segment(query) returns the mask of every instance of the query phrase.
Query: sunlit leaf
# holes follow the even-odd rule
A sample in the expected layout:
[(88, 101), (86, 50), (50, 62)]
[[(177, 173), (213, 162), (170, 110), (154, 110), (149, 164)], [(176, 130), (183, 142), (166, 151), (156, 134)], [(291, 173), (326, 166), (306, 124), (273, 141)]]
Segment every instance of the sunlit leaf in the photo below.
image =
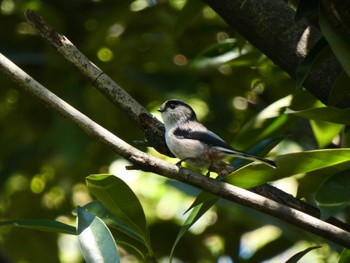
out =
[(324, 36), (328, 42), (332, 50), (348, 76), (350, 76), (350, 42), (349, 38), (342, 33), (340, 29), (333, 25), (331, 21), (327, 17), (326, 11), (321, 8), (319, 16), (319, 22), (320, 28)]
[[(137, 251), (140, 255), (144, 256), (144, 252), (148, 245), (143, 236), (139, 234), (139, 232), (132, 227), (127, 223), (121, 219), (115, 216), (109, 211), (98, 201), (94, 201), (82, 207), (87, 211), (92, 214), (97, 216), (103, 220), (108, 226), (117, 230), (130, 237), (132, 239), (124, 240), (124, 235), (118, 235), (118, 239), (117, 242), (121, 242), (126, 243), (131, 247)], [(132, 240), (138, 241), (134, 243)]]
[(80, 247), (85, 260), (88, 263), (95, 263), (99, 262), (103, 263), (112, 262), (118, 263), (120, 260), (116, 244), (112, 235), (107, 227), (101, 219), (93, 215), (86, 211), (82, 208), (78, 207), (77, 220), (77, 231)]
[(286, 261), (286, 263), (296, 263), (304, 256), (308, 253), (313, 250), (322, 247), (320, 246), (313, 246), (315, 247), (311, 247), (304, 250), (300, 252), (299, 252), (291, 257), (291, 258)]
[(275, 133), (281, 129), (287, 124), (289, 120), (287, 115), (283, 114), (286, 108), (290, 106), (294, 97), (288, 96), (277, 101), (269, 106), (263, 110), (257, 115), (246, 123), (235, 137), (233, 145), (239, 149), (245, 147), (251, 147), (259, 142), (265, 139), (270, 137), (274, 137)]
[(344, 208), (350, 204), (350, 170), (345, 170), (330, 177), (323, 183), (319, 189), (316, 194), (315, 199), (321, 211), (322, 218), (327, 218), (342, 210)]
[(321, 121), (348, 125), (350, 124), (350, 120), (349, 116), (350, 112), (350, 109), (342, 109), (331, 107), (321, 107), (317, 108), (313, 108), (305, 110), (299, 111), (288, 111), (288, 115), (289, 114), (300, 116), (309, 119)]
[(202, 202), (195, 206), (191, 211), (189, 215), (181, 228), (180, 232), (179, 232), (171, 250), (171, 252), (169, 258), (170, 258), (169, 262), (171, 262), (175, 249), (177, 245), (183, 236), (194, 223), (198, 221), (204, 213), (208, 211), (217, 201), (219, 199), (214, 196), (209, 196), (205, 193), (201, 193), (202, 196), (203, 194), (203, 198), (208, 197), (208, 199), (204, 202)]
[(235, 39), (226, 39), (225, 41), (215, 44), (211, 46), (198, 55), (192, 62), (191, 60), (190, 66), (194, 68), (200, 68), (215, 67), (222, 64), (232, 60), (240, 56), (241, 54), (239, 49), (237, 46)]
[(124, 221), (138, 229), (144, 233), (147, 232), (146, 220), (143, 209), (137, 197), (125, 182), (119, 178), (113, 175), (107, 174), (94, 174), (96, 175), (91, 175), (86, 178), (88, 188), (97, 199), (110, 211), (115, 215), (124, 220)]
[(331, 122), (326, 122), (315, 120), (310, 120), (310, 123), (319, 148), (323, 148), (326, 146), (331, 143), (335, 136), (339, 134), (343, 128), (344, 126), (345, 125), (330, 123)]
[(11, 226), (25, 228), (38, 230), (54, 232), (67, 234), (76, 235), (76, 232), (75, 227), (59, 222), (54, 220), (44, 219), (19, 219), (17, 220), (12, 220), (8, 221), (0, 222), (0, 227), (5, 226)]
[(120, 223), (124, 230), (128, 229), (128, 233), (143, 239), (143, 243), (147, 245), (149, 253), (153, 254), (151, 248), (145, 216), (143, 209), (137, 197), (125, 182), (118, 177), (108, 174), (97, 174), (88, 176), (86, 179), (88, 187), (93, 194), (103, 205), (108, 210), (117, 218), (121, 219)]
[(226, 181), (237, 186), (244, 188), (248, 188), (256, 186), (279, 179), (298, 174), (308, 173), (309, 172), (318, 170), (332, 166), (342, 164), (350, 169), (350, 149), (327, 149), (321, 150), (293, 153), (277, 156), (274, 158), (278, 166), (276, 170), (263, 164), (257, 163), (253, 163), (237, 170), (227, 177)]

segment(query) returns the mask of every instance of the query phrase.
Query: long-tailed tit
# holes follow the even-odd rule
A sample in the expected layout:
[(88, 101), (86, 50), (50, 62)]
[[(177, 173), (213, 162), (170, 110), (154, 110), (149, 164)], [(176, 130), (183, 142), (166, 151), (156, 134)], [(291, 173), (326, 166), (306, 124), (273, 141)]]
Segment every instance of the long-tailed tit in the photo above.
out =
[(207, 168), (209, 169), (207, 175), (210, 175), (210, 169), (214, 162), (220, 160), (229, 155), (240, 158), (261, 162), (275, 168), (277, 167), (276, 163), (273, 161), (233, 149), (223, 140), (217, 135), (198, 122), (195, 112), (189, 105), (179, 100), (173, 99), (164, 102), (158, 111), (161, 112), (165, 127), (165, 138), (167, 145), (172, 153), (181, 160), (176, 164), (180, 166), (183, 161), (196, 167)]

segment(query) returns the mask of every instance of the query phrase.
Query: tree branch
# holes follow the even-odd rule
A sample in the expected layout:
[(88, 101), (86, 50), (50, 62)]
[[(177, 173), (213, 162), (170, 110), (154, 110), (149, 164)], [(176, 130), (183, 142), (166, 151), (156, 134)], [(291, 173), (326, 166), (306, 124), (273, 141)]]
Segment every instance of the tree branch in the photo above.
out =
[(60, 114), (77, 126), (84, 132), (101, 142), (140, 169), (158, 174), (168, 178), (184, 182), (225, 199), (238, 203), (281, 219), (284, 221), (332, 241), (345, 247), (350, 248), (350, 233), (340, 228), (297, 210), (278, 203), (262, 196), (226, 183), (217, 181), (187, 169), (179, 167), (147, 154), (139, 150), (128, 144), (84, 115), (51, 92), (14, 64), (0, 53), (0, 70), (13, 81), (43, 102), (46, 106)]
[[(292, 78), (296, 78), (296, 71), (312, 47), (322, 36), (318, 28), (304, 19), (297, 22), (294, 19), (295, 11), (282, 0), (252, 0), (248, 1), (244, 0), (203, 0), (212, 8), (233, 28), (273, 61), (277, 65), (287, 72)], [(318, 99), (327, 104), (330, 92), (334, 84), (342, 69), (337, 59), (333, 56), (325, 61), (319, 66), (311, 71), (304, 83), (304, 87), (314, 95)], [(337, 107), (350, 107), (350, 95), (344, 97), (342, 101), (338, 103)]]

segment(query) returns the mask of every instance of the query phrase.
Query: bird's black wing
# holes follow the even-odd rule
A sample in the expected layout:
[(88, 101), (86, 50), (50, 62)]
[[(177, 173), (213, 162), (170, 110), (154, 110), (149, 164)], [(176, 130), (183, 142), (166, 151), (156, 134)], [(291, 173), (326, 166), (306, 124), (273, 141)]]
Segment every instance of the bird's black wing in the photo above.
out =
[(187, 128), (188, 129), (178, 128), (174, 130), (174, 135), (186, 139), (191, 139), (200, 141), (208, 145), (215, 147), (219, 147), (228, 150), (228, 152), (235, 151), (234, 149), (229, 146), (226, 142), (222, 140), (219, 136), (212, 132), (207, 130), (205, 131), (198, 131)]
[(264, 163), (276, 169), (277, 165), (274, 161), (260, 157), (244, 152), (236, 150), (231, 147), (217, 135), (209, 130), (199, 131), (193, 130), (189, 128), (178, 128), (174, 130), (174, 135), (180, 138), (197, 140), (202, 142), (224, 153), (235, 155), (237, 157), (255, 161), (259, 161)]

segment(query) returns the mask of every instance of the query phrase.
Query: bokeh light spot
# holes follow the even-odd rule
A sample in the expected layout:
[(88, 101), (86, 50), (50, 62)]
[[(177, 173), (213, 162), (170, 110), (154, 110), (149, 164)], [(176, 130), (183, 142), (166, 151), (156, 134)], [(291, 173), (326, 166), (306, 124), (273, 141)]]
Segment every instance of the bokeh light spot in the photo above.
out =
[(0, 9), (2, 14), (7, 15), (11, 15), (15, 10), (15, 2), (11, 0), (3, 0), (0, 5)]
[(97, 55), (98, 59), (102, 61), (103, 62), (110, 62), (113, 58), (113, 52), (108, 48), (104, 47), (100, 49), (99, 49), (97, 53)]

